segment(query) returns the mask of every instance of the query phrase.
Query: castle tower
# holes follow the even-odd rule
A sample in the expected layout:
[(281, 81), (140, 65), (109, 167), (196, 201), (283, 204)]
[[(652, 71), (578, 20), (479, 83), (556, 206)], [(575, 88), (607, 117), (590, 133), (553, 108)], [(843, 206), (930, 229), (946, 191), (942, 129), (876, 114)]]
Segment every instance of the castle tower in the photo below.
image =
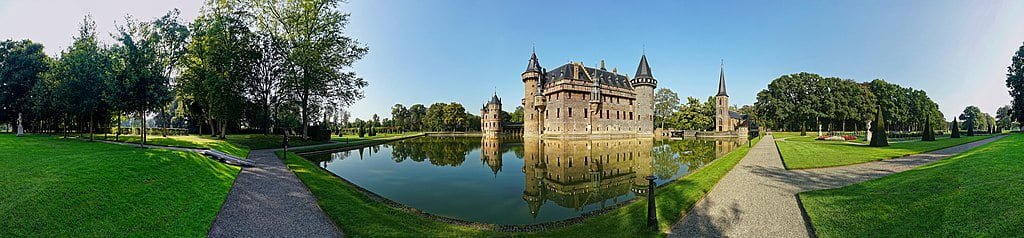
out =
[(720, 77), (718, 93), (716, 94), (715, 99), (716, 103), (715, 104), (715, 131), (720, 132), (726, 132), (734, 130), (729, 113), (729, 105), (728, 96), (726, 92), (726, 87), (724, 73), (724, 60), (720, 69)]
[(636, 73), (634, 77), (630, 82), (634, 89), (636, 96), (635, 110), (637, 114), (637, 134), (643, 136), (653, 136), (654, 89), (657, 87), (657, 81), (653, 76), (645, 54), (643, 54)]
[(490, 101), (487, 102), (481, 109), (481, 131), (485, 137), (495, 137), (501, 134), (501, 113), (502, 107), (500, 98), (497, 97), (495, 92)]
[(543, 91), (544, 71), (540, 64), (534, 51), (530, 57), (526, 71), (520, 75), (524, 84), (524, 97), (522, 102), (523, 106), (523, 117), (524, 137), (532, 137), (539, 136), (542, 127), (543, 103), (538, 104), (536, 100), (543, 100), (542, 89)]

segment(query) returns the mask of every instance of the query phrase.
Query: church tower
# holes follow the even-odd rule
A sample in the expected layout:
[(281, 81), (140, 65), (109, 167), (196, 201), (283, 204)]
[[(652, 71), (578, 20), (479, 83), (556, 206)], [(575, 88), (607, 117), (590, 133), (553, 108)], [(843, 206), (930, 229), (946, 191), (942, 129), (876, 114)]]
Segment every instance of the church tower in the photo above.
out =
[(630, 82), (636, 94), (635, 112), (637, 113), (637, 134), (643, 136), (653, 136), (654, 89), (657, 87), (657, 81), (653, 76), (645, 54), (643, 54), (640, 61), (637, 71), (634, 77)]
[(715, 97), (715, 131), (720, 132), (726, 132), (734, 130), (729, 113), (729, 98), (726, 92), (726, 86), (724, 74), (724, 60), (721, 65), (719, 87), (718, 92)]
[(525, 71), (521, 76), (524, 86), (523, 111), (523, 124), (524, 130), (523, 135), (526, 137), (535, 137), (540, 135), (543, 121), (541, 117), (543, 115), (544, 103), (544, 99), (542, 94), (545, 75), (544, 70), (540, 65), (535, 52), (533, 52), (529, 60), (528, 65)]
[(487, 102), (481, 109), (481, 131), (485, 137), (495, 137), (501, 134), (501, 113), (502, 107), (500, 98), (497, 97), (495, 92), (490, 101)]

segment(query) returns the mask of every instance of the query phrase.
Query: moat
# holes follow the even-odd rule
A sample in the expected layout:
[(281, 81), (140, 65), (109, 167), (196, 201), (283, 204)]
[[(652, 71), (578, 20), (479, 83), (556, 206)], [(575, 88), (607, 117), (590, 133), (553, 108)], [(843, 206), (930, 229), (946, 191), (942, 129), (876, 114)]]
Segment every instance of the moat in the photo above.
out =
[(648, 139), (564, 140), (508, 138), (450, 137), (418, 137), (350, 151), (309, 155), (305, 157), (325, 169), (365, 189), (391, 200), (432, 214), (469, 221), (496, 224), (535, 224), (574, 218), (586, 213), (625, 202), (645, 192), (647, 182), (644, 177), (650, 175), (658, 176), (655, 181), (658, 185), (674, 180), (699, 169), (740, 146), (746, 146), (746, 140), (658, 140)]

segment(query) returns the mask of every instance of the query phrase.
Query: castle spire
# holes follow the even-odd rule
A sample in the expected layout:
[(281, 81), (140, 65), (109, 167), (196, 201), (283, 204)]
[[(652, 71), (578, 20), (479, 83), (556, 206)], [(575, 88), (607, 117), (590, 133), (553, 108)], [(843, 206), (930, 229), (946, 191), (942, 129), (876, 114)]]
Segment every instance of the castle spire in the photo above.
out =
[(639, 65), (636, 73), (634, 77), (637, 78), (653, 78), (650, 67), (648, 64), (645, 54), (643, 54)]
[(532, 52), (531, 57), (528, 63), (528, 67), (527, 67), (525, 72), (536, 72), (543, 73), (541, 70), (542, 67), (540, 65), (535, 52), (536, 51)]
[(726, 86), (724, 72), (724, 61), (723, 59), (720, 68), (720, 79), (718, 92), (716, 96), (724, 96), (728, 97), (727, 93), (726, 92)]

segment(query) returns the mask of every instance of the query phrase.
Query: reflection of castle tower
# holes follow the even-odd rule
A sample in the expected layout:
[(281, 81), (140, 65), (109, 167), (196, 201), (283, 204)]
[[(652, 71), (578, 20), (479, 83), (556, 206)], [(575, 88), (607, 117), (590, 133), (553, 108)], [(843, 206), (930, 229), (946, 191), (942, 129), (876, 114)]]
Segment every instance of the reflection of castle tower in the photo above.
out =
[(496, 175), (502, 168), (502, 164), (501, 149), (500, 145), (501, 141), (498, 137), (483, 137), (481, 143), (481, 159), (487, 166), (491, 168), (492, 172)]
[(491, 136), (489, 137), (498, 136), (501, 132), (501, 113), (502, 107), (500, 98), (497, 97), (495, 92), (490, 101), (483, 105), (481, 109), (481, 131), (484, 136)]
[(541, 67), (535, 53), (532, 53), (527, 68), (521, 75), (524, 86), (523, 110), (524, 137), (563, 138), (569, 137), (584, 138), (605, 138), (648, 137), (653, 136), (653, 105), (654, 93), (657, 83), (652, 74), (645, 55), (641, 57), (636, 76), (631, 79), (627, 76), (618, 73), (615, 69), (608, 71), (602, 62), (598, 67), (587, 67), (581, 62), (570, 62), (549, 71)]
[(532, 212), (536, 213), (543, 201), (551, 201), (563, 207), (581, 209), (589, 204), (602, 203), (610, 199), (615, 199), (628, 194), (637, 186), (646, 186), (647, 182), (643, 177), (651, 174), (651, 157), (652, 139), (625, 139), (592, 141), (586, 140), (543, 140), (526, 137), (524, 141), (524, 171), (526, 183), (523, 199), (529, 203)]

